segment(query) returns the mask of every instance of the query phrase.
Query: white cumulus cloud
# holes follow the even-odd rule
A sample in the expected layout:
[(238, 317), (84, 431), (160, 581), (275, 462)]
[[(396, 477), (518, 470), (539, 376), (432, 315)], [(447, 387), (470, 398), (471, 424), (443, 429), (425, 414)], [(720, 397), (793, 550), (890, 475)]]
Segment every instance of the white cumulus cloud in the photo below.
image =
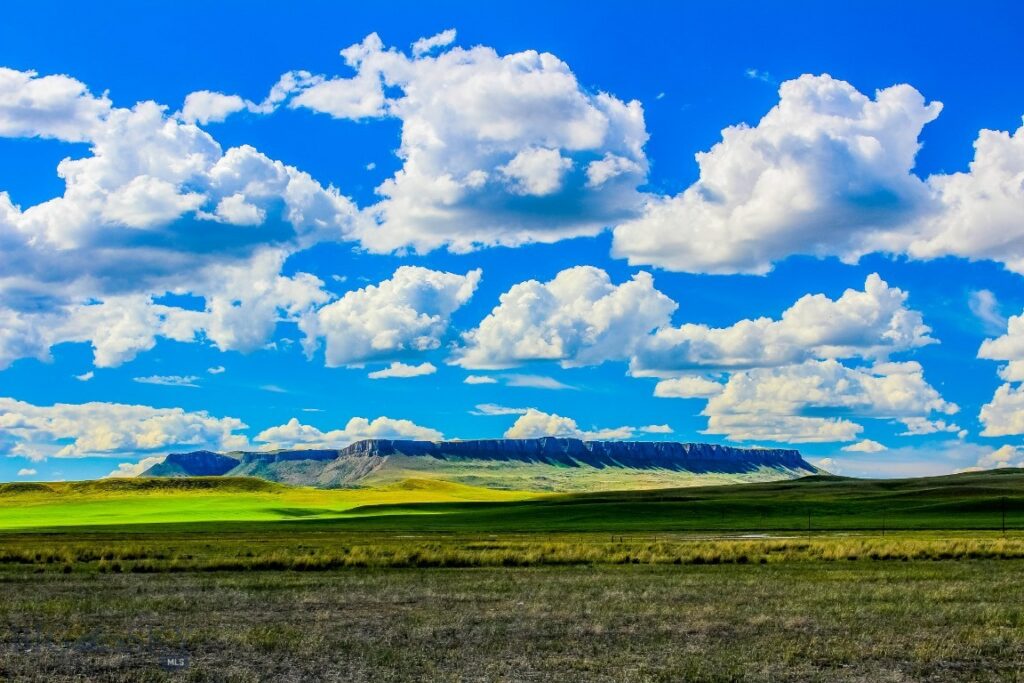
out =
[(418, 39), (413, 43), (412, 48), (413, 55), (417, 57), (421, 56), (435, 49), (448, 46), (454, 42), (457, 34), (455, 29), (448, 29), (433, 36)]
[(443, 439), (443, 434), (436, 430), (418, 425), (408, 420), (391, 418), (382, 416), (371, 420), (360, 417), (352, 417), (344, 428), (326, 431), (301, 423), (294, 417), (285, 424), (263, 430), (255, 437), (255, 441), (264, 444), (265, 449), (306, 448), (342, 448), (362, 439), (394, 439), (439, 440)]
[(83, 83), (67, 75), (38, 76), (37, 72), (16, 70), (0, 67), (0, 137), (34, 137), (51, 138), (69, 142), (79, 142), (88, 140), (109, 112), (111, 104), (107, 96), (95, 97)]
[(607, 428), (590, 430), (581, 430), (573, 419), (543, 412), (536, 409), (531, 408), (526, 410), (504, 434), (505, 438), (537, 438), (546, 436), (565, 437), (589, 440), (620, 440), (629, 439), (634, 436), (636, 429), (632, 427)]
[(510, 190), (516, 194), (538, 196), (547, 196), (561, 189), (564, 174), (573, 166), (572, 160), (561, 156), (558, 149), (530, 148), (520, 152), (505, 165), (498, 167), (498, 171), (510, 181)]
[[(152, 347), (161, 335), (180, 341), (211, 340), (222, 349), (261, 346), (251, 338), (273, 329), (279, 319), (310, 303), (324, 303), (330, 295), (301, 293), (299, 301), (287, 300), (287, 291), (323, 284), (303, 272), (284, 278), (278, 270), (288, 256), (319, 241), (350, 239), (357, 208), (334, 188), (321, 186), (303, 171), (268, 158), (248, 145), (224, 150), (208, 133), (167, 113), (167, 108), (149, 100), (130, 107), (116, 107), (106, 96), (94, 97), (84, 84), (67, 76), (46, 76), (4, 69), (0, 71), (0, 137), (47, 137), (88, 144), (88, 153), (63, 158), (56, 170), (64, 185), (63, 193), (31, 206), (16, 206), (7, 193), (0, 192), (0, 297), (0, 367), (25, 356), (47, 360), (50, 346), (64, 342), (92, 342), (98, 366), (117, 365)], [(167, 294), (191, 294), (205, 300), (208, 315), (202, 324), (191, 325), (194, 311), (153, 304), (153, 300)], [(230, 308), (245, 309), (237, 316)]]
[(642, 217), (621, 223), (614, 230), (614, 254), (636, 264), (650, 264), (674, 270), (714, 273), (765, 273), (773, 263), (792, 254), (835, 255), (852, 261), (866, 252), (889, 247), (884, 238), (887, 231), (917, 217), (930, 208), (931, 195), (926, 184), (912, 173), (922, 127), (940, 114), (941, 103), (927, 103), (921, 94), (906, 84), (879, 90), (872, 100), (847, 83), (827, 76), (805, 75), (780, 85), (779, 103), (754, 126), (742, 124), (724, 129), (721, 141), (709, 151), (697, 154), (699, 180), (678, 195), (650, 198)]
[(647, 162), (643, 149), (647, 136), (641, 104), (583, 88), (568, 65), (554, 55), (530, 50), (502, 56), (490, 47), (449, 48), (455, 32), (447, 32), (416, 42), (411, 56), (385, 45), (376, 33), (340, 52), (352, 75), (348, 77), (319, 76), (300, 71), (286, 73), (265, 101), (268, 112), (278, 106), (301, 107), (342, 119), (387, 117), (401, 121), (400, 157), (403, 167), (376, 189), (382, 200), (369, 208), (359, 236), (365, 248), (383, 252), (407, 248), (424, 251), (445, 245), (460, 252), (482, 245), (551, 242), (573, 236), (591, 235), (638, 212), (642, 199), (636, 188), (646, 180)]
[(638, 427), (638, 431), (646, 433), (657, 434), (669, 434), (673, 433), (673, 429), (667, 424), (653, 424), (649, 425)]
[(517, 284), (500, 296), (500, 303), (477, 327), (464, 335), (463, 346), (456, 351), (452, 362), (467, 368), (491, 369), (511, 367), (528, 361), (557, 360), (564, 366), (588, 365), (614, 359), (625, 360), (644, 336), (667, 323), (676, 306), (675, 302), (654, 288), (653, 278), (647, 273), (638, 273), (630, 281), (615, 286), (605, 271), (591, 266), (579, 266), (561, 271), (547, 283), (531, 280)]
[(980, 456), (975, 466), (976, 469), (995, 469), (1009, 467), (1015, 467), (1019, 468), (1024, 467), (1024, 452), (1020, 447), (1006, 444), (989, 453), (986, 453)]
[(105, 478), (133, 478), (138, 477), (152, 467), (164, 461), (166, 456), (161, 455), (144, 457), (136, 462), (127, 462), (119, 463), (115, 469), (107, 474)]
[[(635, 376), (662, 376), (699, 369), (712, 370), (772, 367), (801, 362), (813, 358), (883, 358), (893, 353), (914, 349), (934, 342), (920, 313), (906, 307), (907, 293), (890, 286), (875, 273), (867, 277), (863, 291), (850, 289), (834, 300), (820, 294), (804, 296), (787, 309), (778, 320), (765, 317), (740, 321), (729, 327), (717, 328), (696, 324), (660, 328), (640, 345), (630, 367)], [(710, 392), (714, 389), (708, 385), (702, 385)]]
[(662, 398), (709, 398), (718, 394), (724, 389), (724, 384), (700, 376), (687, 375), (679, 377), (661, 380), (655, 385), (654, 396)]
[(412, 266), (402, 266), (396, 270), (391, 279), (347, 293), (339, 299), (302, 318), (300, 326), (307, 336), (304, 345), (308, 355), (314, 352), (321, 338), (325, 343), (325, 360), (328, 367), (361, 364), (365, 362), (407, 356), (438, 348), (447, 329), (450, 315), (469, 300), (478, 285), (481, 275), (480, 269), (461, 275)]
[(1024, 434), (1024, 386), (1005, 383), (997, 388), (992, 399), (981, 408), (979, 418), (984, 427), (981, 435), (994, 437)]
[(876, 441), (868, 439), (865, 439), (842, 448), (841, 451), (851, 452), (872, 453), (881, 452), (887, 450), (887, 447)]
[(1024, 314), (1015, 316), (1011, 316), (1005, 324), (1005, 333), (998, 337), (985, 340), (980, 347), (978, 353), (979, 358), (998, 361), (1003, 361), (1007, 364), (999, 368), (999, 376), (1007, 382), (1017, 383), (1024, 380)]
[(100, 456), (161, 451), (179, 447), (195, 447), (229, 451), (247, 446), (247, 438), (237, 432), (246, 428), (244, 422), (232, 417), (216, 418), (203, 411), (191, 412), (178, 408), (156, 408), (148, 406), (97, 402), (40, 406), (9, 398), (0, 398), (0, 449), (12, 455), (21, 455), (31, 458)]
[[(732, 374), (722, 392), (709, 400), (702, 414), (708, 417), (707, 433), (724, 435), (735, 441), (760, 440), (800, 442), (854, 441), (864, 428), (848, 418), (855, 417), (896, 420), (908, 426), (934, 413), (950, 415), (959, 411), (957, 406), (944, 400), (925, 380), (921, 366), (915, 362), (877, 364), (870, 368), (857, 369), (846, 367), (833, 359), (772, 368), (757, 368)], [(835, 416), (807, 415), (811, 411), (831, 410), (840, 414)]]
[(368, 373), (369, 379), (402, 378), (408, 378), (433, 374), (437, 372), (437, 368), (432, 363), (426, 362), (416, 365), (411, 365), (396, 361), (392, 363), (386, 368)]
[(981, 345), (978, 352), (978, 358), (1006, 362), (998, 370), (999, 375), (1005, 382), (996, 389), (991, 401), (981, 407), (979, 418), (984, 428), (981, 434), (985, 436), (1002, 436), (1024, 434), (1024, 385), (1020, 384), (1024, 381), (1024, 314), (1008, 318), (1005, 327), (1005, 333), (998, 337), (985, 340)]
[(696, 155), (700, 178), (677, 195), (649, 195), (641, 216), (623, 221), (614, 228), (613, 254), (637, 265), (653, 265), (672, 270), (705, 273), (764, 273), (790, 255), (834, 256), (851, 263), (868, 253), (901, 254), (920, 260), (949, 256), (998, 262), (1013, 272), (1024, 273), (1024, 224), (1018, 219), (1024, 208), (1024, 126), (1012, 131), (980, 130), (974, 145), (974, 157), (966, 171), (920, 177), (913, 172), (923, 127), (940, 115), (942, 103), (929, 102), (911, 85), (901, 84), (879, 90), (871, 98), (844, 81), (825, 75), (807, 75), (780, 84), (778, 104), (754, 125), (738, 124), (723, 129), (721, 142)]
[(204, 125), (211, 122), (220, 122), (226, 119), (229, 115), (247, 109), (247, 102), (237, 95), (227, 95), (207, 90), (191, 92), (186, 97), (180, 115), (182, 120), (187, 123), (198, 123)]
[(955, 256), (972, 260), (992, 260), (1019, 274), (1024, 274), (1024, 224), (1019, 220), (1024, 208), (1024, 185), (1020, 182), (1024, 169), (1024, 125), (1012, 133), (1001, 131), (981, 130), (974, 144), (975, 154), (967, 172), (931, 175), (927, 180), (939, 206), (936, 210), (908, 229), (905, 251), (913, 257), (921, 259)]

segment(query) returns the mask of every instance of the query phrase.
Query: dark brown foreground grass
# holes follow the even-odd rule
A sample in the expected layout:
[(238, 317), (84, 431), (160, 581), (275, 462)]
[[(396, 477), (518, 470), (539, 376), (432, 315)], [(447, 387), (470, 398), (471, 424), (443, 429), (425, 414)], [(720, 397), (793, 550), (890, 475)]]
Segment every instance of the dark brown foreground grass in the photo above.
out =
[[(759, 564), (448, 569), (352, 569), (317, 573), (290, 572), (119, 574), (7, 571), (0, 574), (0, 678), (8, 680), (75, 680), (402, 681), (406, 680), (529, 681), (1012, 681), (1024, 678), (1024, 560), (964, 560), (960, 561), (855, 562), (796, 561)], [(188, 661), (183, 669), (167, 671), (160, 667), (165, 656)]]

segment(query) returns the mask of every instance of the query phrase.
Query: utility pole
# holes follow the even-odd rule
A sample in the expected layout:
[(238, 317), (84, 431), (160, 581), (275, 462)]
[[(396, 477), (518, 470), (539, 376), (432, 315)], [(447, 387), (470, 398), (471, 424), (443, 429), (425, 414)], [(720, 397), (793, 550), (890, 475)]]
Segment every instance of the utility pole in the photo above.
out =
[(1006, 532), (1006, 498), (1004, 495), (1001, 500), (1002, 535), (1005, 536)]

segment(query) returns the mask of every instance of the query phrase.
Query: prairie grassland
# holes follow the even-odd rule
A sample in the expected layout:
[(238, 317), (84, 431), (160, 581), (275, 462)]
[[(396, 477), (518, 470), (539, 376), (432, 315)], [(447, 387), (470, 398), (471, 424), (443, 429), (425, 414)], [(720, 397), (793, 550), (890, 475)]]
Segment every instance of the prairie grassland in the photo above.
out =
[(610, 536), (600, 534), (390, 535), (367, 532), (280, 531), (261, 524), (261, 530), (238, 532), (95, 532), (87, 534), (0, 534), (0, 571), (23, 569), (37, 572), (140, 573), (263, 571), (267, 570), (322, 571), (346, 568), (450, 568), (588, 565), (678, 565), (771, 564), (787, 562), (822, 562), (952, 560), (1024, 560), (1024, 533), (903, 532), (896, 534), (816, 534), (769, 537), (671, 535), (658, 537)]
[[(0, 571), (0, 679), (17, 680), (417, 681), (421, 680), (600, 681), (1014, 681), (1024, 677), (1024, 562), (1017, 560), (914, 561), (902, 562), (791, 562), (686, 566), (603, 565), (559, 567), (459, 569), (366, 569), (325, 572), (249, 572), (156, 574)], [(181, 667), (166, 671), (166, 657)]]
[[(0, 680), (274, 680), (403, 681), (407, 680), (768, 681), (1024, 681), (1024, 473), (1010, 472), (896, 482), (870, 482), (823, 478), (775, 484), (480, 501), (464, 489), (402, 483), (385, 490), (317, 492), (251, 480), (70, 484), (42, 491), (23, 486), (0, 491), (0, 583)], [(82, 499), (117, 502), (102, 523), (85, 523), (74, 505)], [(362, 495), (364, 504), (323, 515), (323, 496)], [(148, 505), (166, 500), (182, 516), (144, 515)], [(46, 524), (13, 524), (34, 514), (46, 516)], [(278, 510), (270, 520), (252, 516), (254, 510)], [(248, 506), (244, 515), (225, 514), (234, 505)], [(448, 496), (435, 502), (414, 500), (419, 496)]]

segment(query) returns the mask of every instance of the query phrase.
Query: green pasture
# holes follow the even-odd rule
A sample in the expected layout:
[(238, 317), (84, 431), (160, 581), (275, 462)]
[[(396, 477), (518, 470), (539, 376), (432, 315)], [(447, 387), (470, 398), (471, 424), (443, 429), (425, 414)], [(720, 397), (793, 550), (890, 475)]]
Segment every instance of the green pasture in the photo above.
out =
[(0, 529), (14, 529), (190, 523), (263, 522), (303, 519), (336, 518), (356, 508), (371, 506), (378, 514), (386, 514), (391, 506), (413, 502), (421, 504), (473, 501), (510, 501), (537, 495), (519, 492), (493, 490), (434, 480), (408, 480), (379, 487), (360, 489), (321, 489), (288, 486), (254, 479), (191, 478), (187, 479), (135, 479), (58, 483), (0, 484)]
[(917, 530), (1024, 530), (1024, 470), (1006, 469), (940, 477), (896, 480), (862, 480), (819, 475), (783, 482), (633, 491), (551, 495), (480, 488), (438, 480), (412, 479), (370, 488), (331, 490), (291, 487), (253, 479), (140, 479), (51, 484), (9, 484), (0, 486), (0, 529), (17, 530), (101, 527), (109, 529), (188, 525), (215, 530), (261, 525), (262, 534), (293, 529), (388, 533), (591, 533), (650, 535), (689, 532), (809, 533)]

